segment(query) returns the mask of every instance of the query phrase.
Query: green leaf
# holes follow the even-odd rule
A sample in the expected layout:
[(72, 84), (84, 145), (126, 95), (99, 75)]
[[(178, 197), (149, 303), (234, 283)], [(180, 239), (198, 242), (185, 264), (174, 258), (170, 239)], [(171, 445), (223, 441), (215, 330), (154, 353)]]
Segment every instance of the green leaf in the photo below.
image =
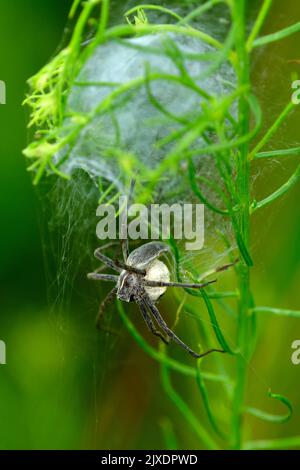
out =
[(179, 24), (185, 24), (187, 23), (196, 17), (198, 17), (210, 9), (217, 4), (223, 2), (223, 0), (211, 0), (201, 5), (197, 8), (193, 10), (178, 23)]
[(287, 193), (299, 180), (300, 178), (300, 164), (299, 164), (295, 171), (289, 179), (280, 187), (274, 192), (262, 200), (257, 202), (258, 201), (253, 202), (250, 208), (250, 212), (252, 213), (257, 210), (262, 208), (270, 204)]
[(253, 95), (247, 94), (246, 98), (253, 113), (255, 120), (255, 126), (248, 132), (242, 135), (236, 139), (229, 140), (222, 143), (218, 143), (209, 145), (204, 147), (194, 149), (188, 152), (187, 151), (187, 156), (191, 157), (195, 155), (197, 156), (209, 154), (213, 154), (221, 153), (225, 151), (237, 148), (247, 143), (253, 139), (256, 135), (261, 127), (262, 119), (262, 114), (261, 109), (257, 100)]
[(278, 450), (289, 449), (291, 448), (300, 447), (300, 436), (294, 436), (292, 437), (281, 438), (277, 439), (265, 440), (249, 441), (244, 444), (243, 447), (244, 450), (273, 450), (271, 449)]
[(135, 34), (143, 34), (143, 35), (168, 32), (170, 33), (186, 35), (200, 40), (218, 49), (223, 49), (223, 44), (213, 37), (206, 33), (202, 31), (190, 27), (180, 26), (172, 24), (141, 24), (139, 25), (120, 25), (114, 26), (106, 30), (104, 36), (103, 40), (108, 40), (116, 38), (131, 36)]
[[(147, 343), (147, 342), (138, 332), (133, 324), (125, 313), (122, 303), (119, 301), (117, 301), (117, 308), (121, 318), (125, 325), (128, 330), (135, 340), (144, 351), (151, 357), (161, 363), (165, 363), (169, 367), (174, 370), (186, 376), (196, 378), (197, 374), (195, 367), (191, 367), (177, 361), (168, 357), (162, 352), (155, 349)], [(218, 382), (227, 382), (228, 378), (224, 375), (216, 374), (208, 372), (203, 372), (203, 379)]]
[[(225, 339), (218, 323), (214, 310), (213, 306), (210, 300), (209, 296), (206, 292), (205, 289), (201, 289), (201, 291), (190, 289), (183, 289), (191, 295), (195, 297), (199, 297), (203, 299), (206, 305), (211, 322), (214, 331), (217, 339), (220, 345), (224, 350), (230, 354), (235, 354), (231, 349)], [(180, 282), (182, 281), (179, 270), (180, 258), (179, 252), (176, 244), (174, 239), (170, 238), (169, 242), (173, 251), (175, 260), (176, 270), (176, 276), (178, 281)]]
[(292, 148), (279, 150), (260, 152), (254, 155), (253, 159), (271, 158), (278, 157), (292, 156), (296, 155), (300, 155), (300, 147), (294, 147), (296, 148)]
[(288, 410), (286, 414), (282, 415), (277, 415), (265, 412), (256, 408), (248, 407), (246, 408), (245, 412), (252, 415), (265, 421), (274, 423), (281, 424), (285, 423), (290, 420), (291, 416), (292, 416), (293, 410), (291, 402), (285, 397), (279, 394), (276, 394), (269, 391), (268, 396), (277, 400), (284, 404)]
[(141, 4), (128, 10), (124, 15), (126, 18), (133, 14), (134, 13), (138, 12), (141, 10), (152, 10), (161, 12), (169, 15), (179, 21), (183, 20), (183, 18), (176, 13), (174, 11), (164, 7), (158, 5), (146, 4)]
[(245, 262), (249, 267), (253, 266), (253, 261), (249, 252), (244, 242), (244, 241), (239, 232), (236, 232), (236, 238), (238, 247), (241, 254)]
[(211, 291), (207, 293), (207, 294), (210, 299), (221, 300), (219, 299), (232, 298), (237, 298), (239, 295), (237, 291), (226, 291), (220, 292), (212, 290)]
[(276, 32), (259, 38), (254, 41), (253, 46), (253, 47), (257, 47), (272, 43), (283, 39), (287, 37), (300, 31), (300, 22), (298, 22), (288, 27)]
[(270, 307), (260, 306), (254, 308), (253, 311), (257, 313), (268, 313), (280, 316), (296, 318), (300, 319), (300, 311), (294, 310), (276, 308)]
[(176, 435), (174, 431), (174, 427), (172, 423), (169, 418), (165, 417), (161, 419), (159, 423), (161, 428), (165, 443), (165, 449), (168, 450), (178, 450), (179, 448), (177, 442)]
[(218, 208), (208, 201), (201, 191), (197, 183), (195, 173), (195, 168), (191, 158), (190, 160), (189, 158), (188, 171), (189, 179), (191, 187), (191, 188), (194, 193), (203, 204), (212, 211), (222, 215), (229, 215), (228, 210), (223, 210)]
[(260, 150), (262, 148), (267, 144), (273, 135), (284, 121), (295, 105), (291, 102), (289, 102), (281, 112), (274, 122), (268, 130), (263, 137), (249, 154), (249, 160), (252, 160), (255, 156)]
[(79, 6), (81, 2), (81, 0), (74, 0), (71, 8), (69, 14), (69, 19), (73, 19), (73, 17), (74, 17)]
[(258, 15), (251, 32), (247, 41), (247, 50), (250, 52), (253, 46), (253, 43), (259, 32), (264, 22), (270, 7), (272, 3), (272, 0), (264, 0), (263, 4), (260, 10)]
[(229, 346), (226, 340), (225, 339), (217, 320), (214, 310), (213, 306), (207, 294), (203, 288), (200, 293), (198, 295), (202, 297), (205, 303), (211, 322), (213, 330), (220, 345), (227, 353), (231, 354), (235, 354)]
[(205, 409), (207, 413), (208, 418), (211, 425), (216, 434), (223, 439), (225, 439), (224, 433), (220, 430), (216, 420), (214, 417), (210, 407), (208, 395), (206, 387), (203, 379), (199, 361), (197, 363), (197, 384), (200, 391)]
[(191, 409), (173, 387), (170, 380), (168, 368), (164, 362), (161, 369), (161, 374), (163, 387), (166, 393), (177, 408), (190, 425), (193, 430), (200, 440), (205, 444), (206, 448), (211, 449), (217, 449), (218, 447), (214, 440), (210, 436), (203, 425), (200, 422)]

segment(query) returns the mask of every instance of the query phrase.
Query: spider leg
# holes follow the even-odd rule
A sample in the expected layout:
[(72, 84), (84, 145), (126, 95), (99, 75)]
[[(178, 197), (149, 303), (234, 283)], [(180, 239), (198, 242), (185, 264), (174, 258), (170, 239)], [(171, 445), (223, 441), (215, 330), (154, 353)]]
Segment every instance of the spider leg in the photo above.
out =
[(125, 239), (121, 239), (121, 244), (123, 256), (123, 257), (125, 264), (129, 255), (129, 251), (128, 240), (127, 238)]
[(99, 273), (103, 273), (107, 267), (104, 265), (101, 266), (94, 271), (93, 273), (97, 274)]
[(221, 266), (217, 267), (214, 272), (216, 273), (224, 271), (230, 268), (231, 267), (235, 266), (239, 261), (238, 257), (237, 259), (233, 260), (235, 261)]
[(95, 272), (87, 274), (87, 278), (91, 280), (108, 281), (117, 282), (118, 280), (118, 276), (116, 275), (106, 274), (102, 274)]
[(106, 256), (102, 253), (100, 248), (97, 248), (94, 253), (94, 256), (107, 266), (114, 270), (118, 272), (121, 272), (122, 270), (123, 269), (112, 260)]
[[(129, 255), (129, 247), (127, 229), (126, 231), (126, 238), (122, 239), (121, 240), (121, 244), (123, 256), (124, 263), (126, 263), (127, 259)], [(136, 181), (134, 180), (136, 179), (132, 179), (130, 183), (130, 185), (128, 197), (128, 203), (131, 204), (133, 198), (133, 194)], [(124, 230), (122, 230), (122, 233), (124, 233)]]
[(122, 270), (126, 270), (130, 272), (133, 272), (137, 274), (145, 275), (145, 271), (136, 268), (131, 266), (129, 266), (123, 263), (118, 261), (114, 261), (109, 258), (102, 253), (100, 248), (97, 248), (94, 253), (94, 256), (105, 264), (105, 265), (118, 272), (121, 272)]
[(238, 257), (234, 262), (229, 263), (215, 268), (209, 271), (208, 271), (201, 276), (201, 280), (213, 274), (214, 274), (226, 271), (228, 269), (236, 265), (239, 261)]
[(144, 280), (144, 285), (150, 287), (173, 287), (194, 288), (199, 288), (197, 289), (203, 288), (213, 283), (218, 282), (215, 280), (209, 281), (201, 284), (193, 283), (170, 282), (152, 281), (148, 280)]
[(97, 316), (96, 317), (95, 323), (97, 328), (100, 329), (100, 323), (105, 311), (105, 309), (108, 303), (113, 300), (117, 291), (117, 287), (115, 286), (107, 295), (100, 304)]
[(144, 276), (146, 273), (146, 271), (144, 270), (139, 269), (133, 266), (128, 265), (124, 263), (122, 263), (118, 261), (116, 261), (116, 265), (120, 268), (129, 272), (136, 273), (134, 274), (139, 274)]
[(190, 348), (181, 340), (176, 335), (168, 326), (162, 317), (158, 309), (152, 302), (148, 296), (145, 296), (144, 298), (147, 306), (151, 312), (153, 316), (166, 334), (191, 355), (195, 358), (199, 359), (199, 358), (203, 357), (212, 352), (216, 352), (225, 353), (224, 350), (215, 349), (211, 349), (205, 352), (206, 353), (199, 354), (195, 352)]
[(169, 342), (160, 331), (156, 329), (154, 324), (149, 314), (148, 315), (147, 306), (142, 302), (144, 301), (139, 301), (138, 304), (143, 317), (148, 328), (151, 332), (153, 334), (161, 339), (164, 343), (168, 345), (170, 343)]

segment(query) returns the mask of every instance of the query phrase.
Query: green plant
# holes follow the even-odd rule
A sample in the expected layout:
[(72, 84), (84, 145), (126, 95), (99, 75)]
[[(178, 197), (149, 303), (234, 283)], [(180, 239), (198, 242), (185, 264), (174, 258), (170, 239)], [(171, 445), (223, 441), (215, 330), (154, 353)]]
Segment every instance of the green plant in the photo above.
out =
[[(33, 162), (28, 168), (34, 172), (34, 184), (38, 183), (46, 172), (55, 173), (60, 177), (71, 179), (71, 174), (64, 165), (82, 132), (99, 116), (118, 111), (140, 88), (145, 88), (149, 101), (175, 127), (156, 144), (163, 154), (158, 164), (151, 168), (133, 152), (124, 149), (118, 142), (105, 149), (106, 158), (111, 158), (122, 171), (128, 184), (133, 168), (138, 168), (142, 179), (148, 183), (139, 187), (139, 200), (148, 203), (160, 180), (168, 175), (174, 178), (180, 162), (185, 161), (189, 172), (183, 182), (183, 190), (189, 190), (195, 199), (204, 203), (209, 211), (231, 225), (230, 233), (221, 230), (220, 236), (228, 249), (233, 245), (237, 247), (240, 262), (235, 270), (237, 288), (232, 291), (217, 292), (212, 289), (198, 293), (187, 289), (184, 307), (197, 313), (196, 300), (204, 302), (215, 339), (235, 363), (235, 371), (230, 373), (222, 366), (223, 357), (216, 359), (219, 372), (206, 371), (201, 363), (194, 366), (188, 366), (169, 357), (164, 347), (158, 352), (143, 339), (125, 314), (123, 306), (118, 303), (120, 315), (131, 334), (147, 353), (161, 364), (161, 379), (166, 393), (187, 421), (203, 445), (210, 449), (223, 447), (238, 449), (272, 448), (300, 445), (300, 436), (282, 440), (257, 441), (245, 442), (243, 438), (243, 418), (246, 413), (274, 423), (285, 423), (292, 415), (292, 406), (288, 399), (279, 394), (269, 391), (268, 396), (279, 401), (288, 408), (285, 415), (272, 415), (255, 408), (245, 406), (245, 392), (248, 366), (255, 349), (257, 314), (265, 313), (300, 318), (300, 312), (257, 306), (251, 289), (250, 272), (253, 265), (250, 240), (251, 218), (255, 212), (262, 209), (289, 191), (300, 178), (300, 164), (287, 182), (270, 195), (259, 201), (251, 194), (251, 164), (258, 159), (300, 154), (299, 148), (261, 152), (293, 108), (290, 102), (257, 143), (257, 135), (262, 126), (262, 115), (259, 104), (252, 91), (250, 76), (251, 57), (254, 49), (279, 40), (300, 30), (300, 22), (272, 35), (258, 37), (272, 1), (264, 0), (250, 33), (246, 35), (246, 0), (210, 0), (183, 16), (172, 10), (156, 5), (140, 5), (126, 12), (127, 23), (109, 27), (109, 0), (87, 0), (80, 13), (69, 45), (61, 52), (29, 82), (32, 90), (25, 102), (32, 107), (31, 125), (38, 125), (39, 137), (23, 153)], [(177, 74), (162, 73), (146, 66), (142, 76), (121, 84), (78, 81), (79, 72), (98, 46), (114, 39), (160, 34), (164, 33), (192, 38), (208, 45), (210, 49), (193, 59), (201, 62), (210, 61), (201, 79), (213, 76), (223, 63), (234, 69), (235, 83), (230, 84), (231, 92), (220, 96), (207, 93), (190, 74), (183, 57), (175, 42), (166, 42), (163, 54), (174, 62), (178, 70)], [(196, 93), (201, 104), (197, 113), (192, 116), (171, 113), (152, 93), (151, 86), (157, 81), (172, 82)], [(196, 414), (171, 384), (170, 370), (195, 379), (199, 389), (211, 428), (207, 430), (197, 418)], [(232, 22), (224, 43), (197, 28), (193, 21), (218, 4), (225, 5)], [(73, 87), (111, 87), (112, 91), (87, 113), (81, 113), (68, 107), (68, 96)], [(223, 394), (231, 405), (231, 413), (225, 431), (212, 409), (206, 383), (210, 381), (219, 383)], [(215, 305), (218, 301), (224, 311), (233, 315), (236, 328), (236, 343), (231, 345), (218, 321)], [(87, 27), (98, 4), (101, 4), (100, 21), (92, 22), (95, 26), (94, 40), (83, 50), (80, 45), (85, 36)], [(213, 177), (197, 174), (197, 161), (204, 155), (212, 156), (214, 167)], [(103, 189), (102, 179), (98, 182), (99, 198), (111, 201), (119, 195), (114, 184)], [(181, 279), (182, 249), (171, 239), (177, 270), (177, 279)], [(147, 12), (159, 12), (171, 18), (172, 22), (164, 24), (151, 23)], [(196, 280), (197, 271), (191, 262), (188, 273)], [(81, 1), (75, 1), (70, 16), (75, 16)], [(211, 341), (211, 332), (203, 326), (205, 337)], [(170, 427), (166, 425), (165, 431), (173, 443)], [(53, 158), (61, 152), (64, 157), (60, 160)], [(233, 309), (232, 298), (236, 303)]]

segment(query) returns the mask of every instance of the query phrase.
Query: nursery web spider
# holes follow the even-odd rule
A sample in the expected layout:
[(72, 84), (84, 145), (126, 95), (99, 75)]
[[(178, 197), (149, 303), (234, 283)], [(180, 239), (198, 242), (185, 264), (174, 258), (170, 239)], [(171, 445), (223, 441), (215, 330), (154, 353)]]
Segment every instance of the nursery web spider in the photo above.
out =
[[(128, 241), (126, 238), (122, 242), (123, 262), (114, 261), (103, 254), (99, 248), (94, 252), (95, 257), (100, 260), (103, 264), (117, 272), (119, 275), (105, 274), (94, 272), (87, 275), (88, 279), (99, 281), (108, 281), (115, 282), (115, 286), (108, 295), (101, 303), (96, 322), (98, 327), (107, 302), (115, 297), (126, 302), (135, 302), (137, 303), (147, 326), (151, 333), (159, 337), (164, 343), (168, 344), (171, 339), (185, 350), (192, 356), (197, 359), (213, 352), (218, 352), (223, 353), (226, 351), (219, 349), (210, 349), (200, 355), (194, 351), (188, 346), (170, 329), (162, 317), (156, 305), (156, 303), (169, 287), (178, 287), (194, 289), (201, 289), (217, 281), (214, 280), (199, 284), (195, 283), (188, 283), (174, 282), (170, 281), (170, 273), (167, 265), (158, 259), (160, 256), (169, 251), (168, 245), (164, 243), (156, 241), (149, 242), (137, 248), (129, 254)], [(214, 272), (222, 271), (235, 264), (232, 263), (215, 270)], [(157, 330), (156, 325), (162, 330)]]

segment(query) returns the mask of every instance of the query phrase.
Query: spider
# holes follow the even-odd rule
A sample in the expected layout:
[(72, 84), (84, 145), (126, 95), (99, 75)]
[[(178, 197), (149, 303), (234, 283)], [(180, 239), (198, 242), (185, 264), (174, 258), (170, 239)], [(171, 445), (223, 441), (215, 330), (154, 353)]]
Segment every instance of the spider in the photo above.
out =
[[(127, 302), (136, 302), (138, 305), (143, 318), (147, 326), (151, 333), (158, 337), (166, 344), (173, 340), (175, 342), (192, 356), (197, 359), (213, 352), (218, 352), (223, 353), (226, 351), (219, 349), (210, 349), (200, 355), (194, 351), (188, 346), (170, 329), (162, 317), (156, 305), (157, 301), (162, 297), (168, 287), (178, 287), (196, 289), (201, 289), (217, 281), (215, 280), (210, 281), (200, 284), (192, 283), (170, 282), (170, 273), (165, 263), (157, 259), (163, 254), (169, 252), (169, 246), (162, 242), (152, 241), (140, 246), (129, 254), (128, 244), (128, 240), (122, 240), (123, 262), (114, 261), (103, 254), (100, 248), (97, 248), (94, 254), (103, 264), (119, 273), (118, 275), (108, 274), (104, 274), (97, 272), (87, 274), (88, 279), (99, 281), (109, 281), (117, 283), (100, 305), (99, 312), (96, 321), (98, 327), (106, 305), (108, 301), (112, 300), (115, 296), (122, 301)], [(233, 264), (232, 263), (215, 270), (215, 272), (223, 271)], [(155, 322), (165, 334), (156, 328)]]

